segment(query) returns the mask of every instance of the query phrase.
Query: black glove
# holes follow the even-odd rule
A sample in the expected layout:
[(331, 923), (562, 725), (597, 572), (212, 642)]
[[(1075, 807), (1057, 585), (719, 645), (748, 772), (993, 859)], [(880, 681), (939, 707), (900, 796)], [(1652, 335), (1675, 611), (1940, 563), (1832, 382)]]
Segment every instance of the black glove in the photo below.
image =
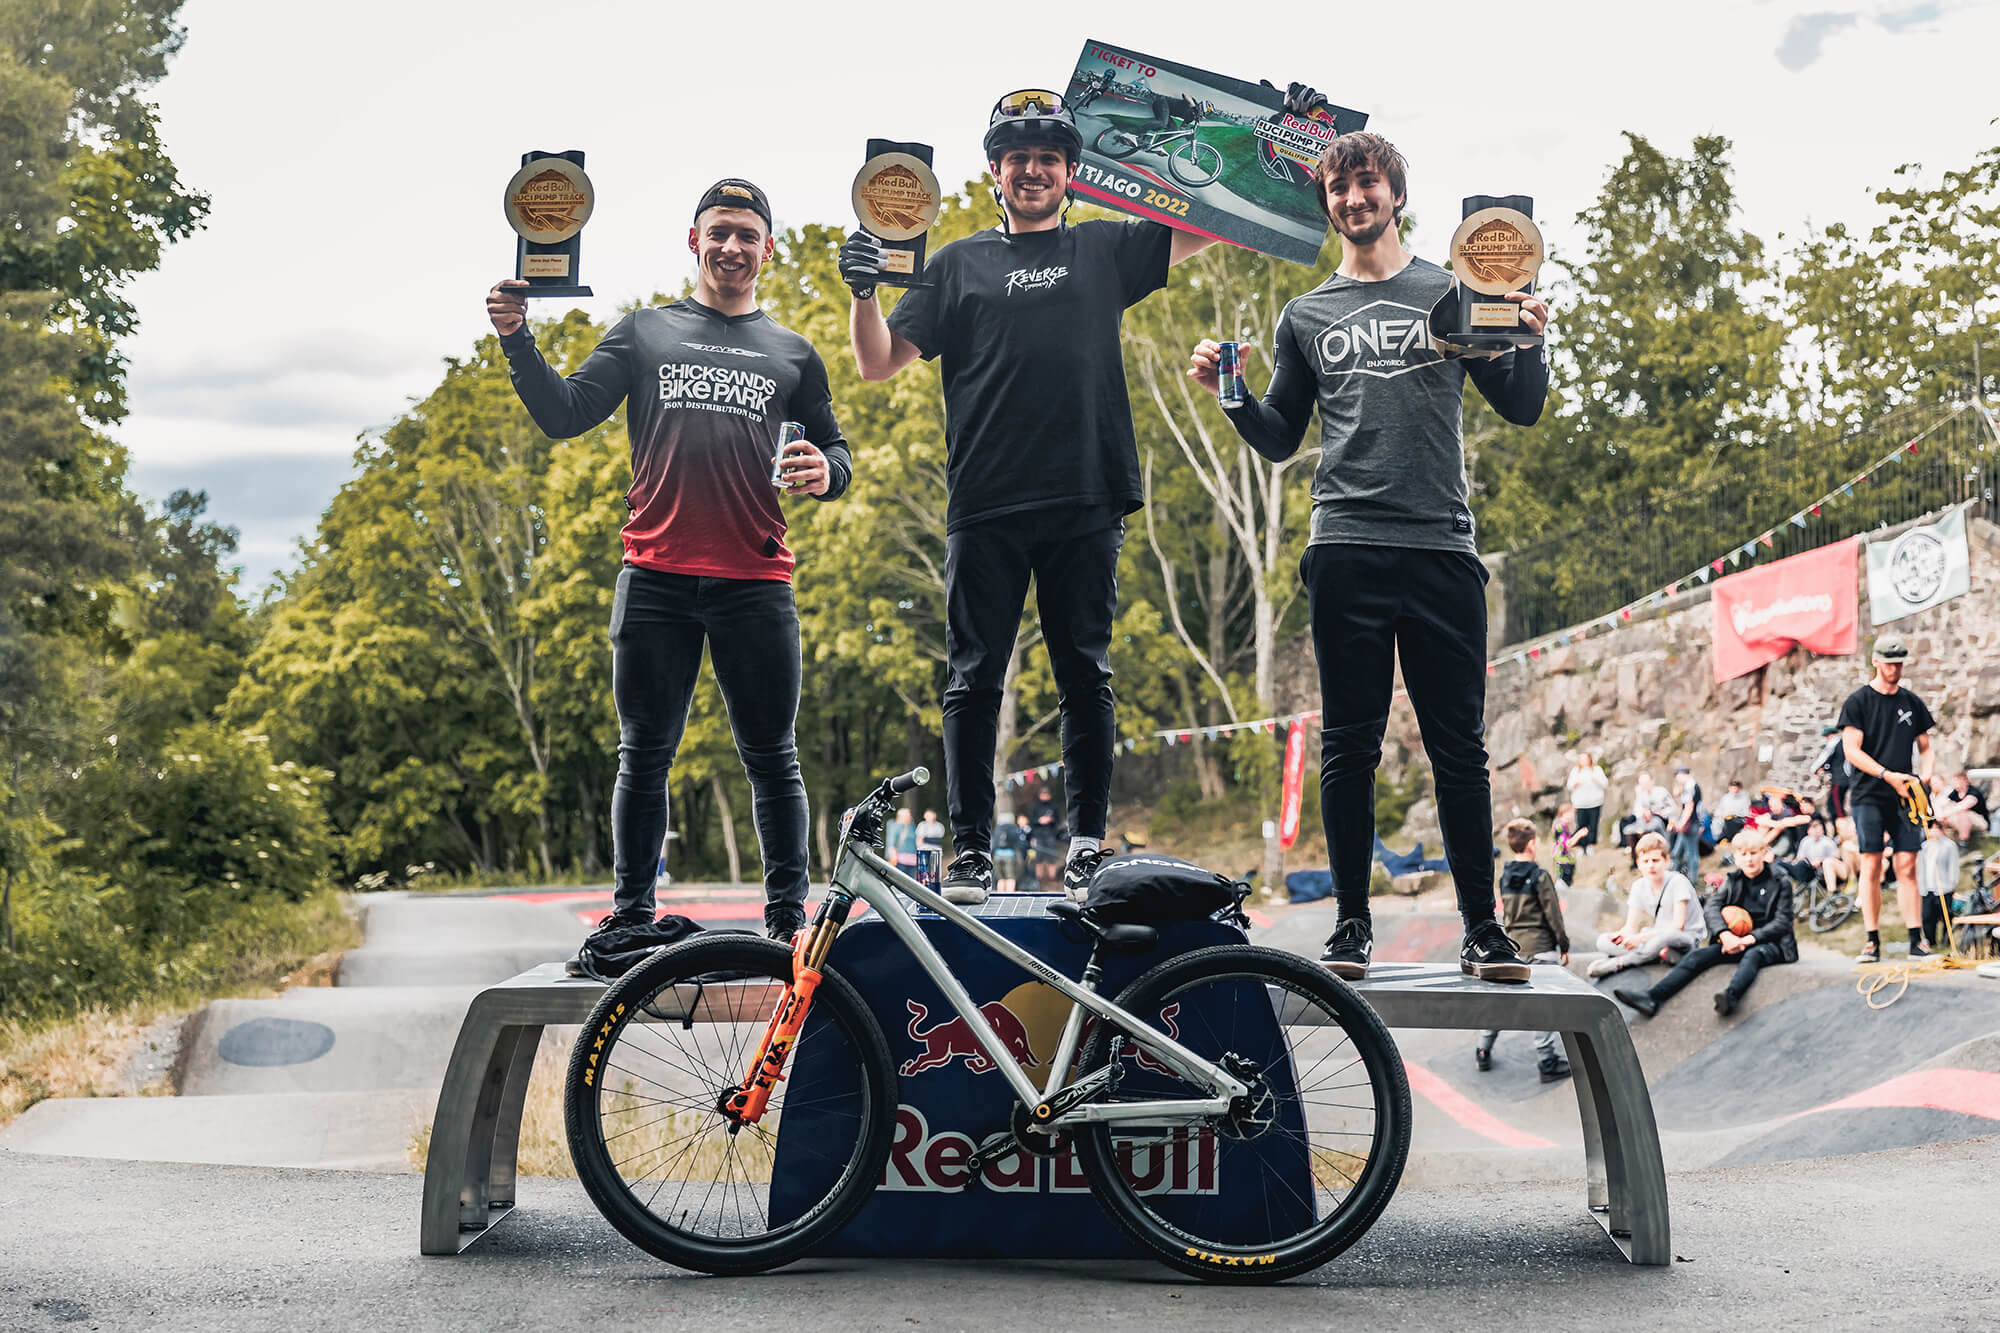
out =
[(1303, 83), (1293, 82), (1288, 84), (1285, 99), (1285, 109), (1296, 116), (1305, 117), (1318, 108), (1328, 106), (1328, 100), (1325, 95)]
[(864, 230), (858, 229), (849, 234), (838, 254), (839, 273), (842, 279), (850, 288), (856, 300), (865, 300), (873, 296), (882, 271), (884, 259), (884, 249), (879, 239)]
[[(1294, 82), (1288, 84), (1282, 108), (1295, 116), (1306, 117), (1316, 108), (1328, 105), (1328, 99), (1316, 90), (1302, 83)], [(1275, 86), (1267, 79), (1259, 81), (1262, 86), (1275, 90)]]

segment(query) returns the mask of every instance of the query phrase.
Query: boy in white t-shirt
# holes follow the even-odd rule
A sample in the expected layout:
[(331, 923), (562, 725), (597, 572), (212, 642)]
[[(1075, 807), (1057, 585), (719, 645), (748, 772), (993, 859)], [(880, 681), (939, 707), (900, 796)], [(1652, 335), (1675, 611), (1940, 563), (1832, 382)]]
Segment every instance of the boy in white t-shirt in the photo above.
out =
[(1596, 949), (1606, 956), (1592, 962), (1585, 972), (1591, 978), (1603, 977), (1628, 968), (1660, 960), (1669, 948), (1688, 950), (1697, 945), (1697, 896), (1688, 878), (1668, 868), (1668, 843), (1662, 834), (1649, 831), (1638, 840), (1635, 851), (1640, 873), (1631, 884), (1627, 917), (1618, 931), (1597, 936)]

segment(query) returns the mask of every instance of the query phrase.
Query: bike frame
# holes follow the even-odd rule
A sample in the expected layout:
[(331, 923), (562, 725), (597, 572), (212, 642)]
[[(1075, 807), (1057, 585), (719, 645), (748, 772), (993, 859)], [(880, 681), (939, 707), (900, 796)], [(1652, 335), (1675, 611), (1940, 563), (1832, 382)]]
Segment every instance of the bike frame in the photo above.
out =
[[(1091, 989), (1053, 969), (936, 892), (898, 870), (871, 847), (844, 841), (829, 897), (839, 915), (845, 916), (839, 898), (866, 901), (911, 953), (965, 1023), (981, 1049), (1027, 1108), (1050, 1107), (1056, 1098), (1092, 1090), (1109, 1079), (1111, 1066), (1068, 1085), (1058, 1086), (1077, 1052), (1086, 1011), (1111, 1025), (1210, 1096), (1202, 1099), (1129, 1103), (1084, 1104), (1044, 1119), (1048, 1128), (1095, 1122), (1193, 1123), (1229, 1113), (1231, 1100), (1250, 1093), (1246, 1084), (1151, 1027)], [(899, 892), (932, 911), (987, 948), (1066, 996), (1073, 1004), (1043, 1089), (1036, 1089), (953, 972), (894, 895)]]

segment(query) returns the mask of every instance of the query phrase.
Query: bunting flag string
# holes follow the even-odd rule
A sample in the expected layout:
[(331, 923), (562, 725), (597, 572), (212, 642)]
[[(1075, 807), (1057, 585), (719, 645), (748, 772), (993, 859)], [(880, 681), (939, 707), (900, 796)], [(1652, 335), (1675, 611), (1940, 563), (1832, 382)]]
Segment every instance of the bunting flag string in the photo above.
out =
[[(1507, 661), (1522, 666), (1574, 641), (1585, 639), (1590, 628), (1612, 630), (1633, 619), (1634, 611), (1658, 607), (1695, 582), (1706, 584), (1729, 567), (1739, 566), (1746, 556), (1755, 562), (1760, 548), (1775, 548), (1775, 526), (1605, 615), (1554, 633), (1533, 644), (1486, 662), (1486, 675), (1493, 676)], [(1918, 454), (1923, 439), (1957, 417), (1964, 407), (1933, 424), (1924, 434), (1904, 442), (1848, 480), (1791, 515), (1787, 523), (1806, 530), (1809, 518), (1821, 517), (1825, 508), (1854, 497), (1854, 487), (1868, 485), (1882, 468)], [(1196, 736), (1212, 741), (1242, 731), (1261, 729), (1270, 734), (1295, 721), (1319, 719), (1319, 709), (1299, 713), (1212, 726), (1160, 730), (1145, 734), (1144, 739), (1162, 741), (1168, 746), (1192, 743)], [(1060, 761), (1012, 772), (1004, 779), (1010, 789), (1055, 777), (1063, 770)], [(1125, 737), (1121, 743), (1128, 753), (1136, 748), (1140, 737)], [(1407, 691), (1398, 689), (1395, 696), (1402, 697)]]

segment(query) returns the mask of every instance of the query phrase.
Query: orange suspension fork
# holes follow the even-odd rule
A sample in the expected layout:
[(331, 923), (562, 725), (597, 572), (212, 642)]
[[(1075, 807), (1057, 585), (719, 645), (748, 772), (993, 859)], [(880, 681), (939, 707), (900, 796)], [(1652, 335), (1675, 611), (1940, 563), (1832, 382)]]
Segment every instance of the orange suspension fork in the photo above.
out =
[(793, 946), (793, 981), (782, 995), (744, 1080), (724, 1095), (719, 1108), (725, 1116), (741, 1125), (759, 1123), (777, 1084), (785, 1079), (784, 1067), (809, 1014), (814, 993), (822, 977), (821, 966), (845, 920), (852, 898), (835, 894), (824, 900), (817, 920), (810, 929), (798, 933)]

